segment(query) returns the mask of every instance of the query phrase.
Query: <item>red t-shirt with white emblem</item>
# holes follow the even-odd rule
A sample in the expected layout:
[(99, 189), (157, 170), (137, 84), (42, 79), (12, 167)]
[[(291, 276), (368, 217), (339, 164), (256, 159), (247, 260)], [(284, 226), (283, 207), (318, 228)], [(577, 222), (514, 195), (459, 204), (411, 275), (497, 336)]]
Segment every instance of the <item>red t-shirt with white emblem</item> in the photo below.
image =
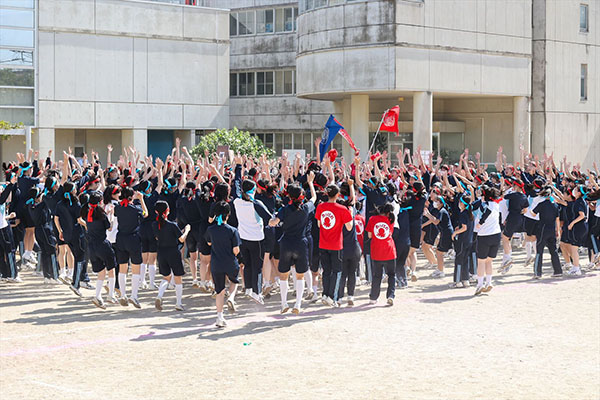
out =
[(355, 222), (357, 238), (358, 241), (362, 251), (364, 251), (363, 244), (364, 246), (364, 239), (365, 223), (365, 219), (363, 215), (357, 213), (355, 216)]
[(343, 238), (342, 231), (344, 224), (352, 221), (352, 216), (349, 210), (345, 207), (336, 203), (325, 202), (318, 205), (316, 210), (315, 217), (320, 223), (319, 240), (319, 248), (327, 250), (341, 250), (343, 247)]
[(382, 215), (370, 217), (365, 231), (372, 233), (371, 240), (371, 259), (377, 261), (384, 261), (396, 259), (396, 250), (392, 235), (393, 233), (394, 227), (387, 217)]

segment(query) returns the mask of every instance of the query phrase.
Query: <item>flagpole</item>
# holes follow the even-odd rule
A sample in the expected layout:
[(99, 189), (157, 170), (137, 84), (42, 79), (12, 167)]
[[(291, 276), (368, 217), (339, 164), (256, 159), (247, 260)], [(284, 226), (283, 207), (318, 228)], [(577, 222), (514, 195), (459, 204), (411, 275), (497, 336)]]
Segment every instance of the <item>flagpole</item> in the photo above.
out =
[(388, 108), (384, 113), (383, 112), (382, 118), (375, 134), (373, 140), (367, 153), (365, 161), (367, 161), (368, 155), (371, 151), (375, 143), (377, 137), (380, 131), (381, 123), (382, 125), (385, 116), (389, 110)]

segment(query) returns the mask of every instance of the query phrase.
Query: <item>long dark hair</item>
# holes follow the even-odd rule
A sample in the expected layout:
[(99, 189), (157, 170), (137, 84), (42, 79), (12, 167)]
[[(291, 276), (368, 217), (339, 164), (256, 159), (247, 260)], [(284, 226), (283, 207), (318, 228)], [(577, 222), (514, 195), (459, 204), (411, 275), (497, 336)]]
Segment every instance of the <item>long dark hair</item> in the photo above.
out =
[(215, 220), (219, 226), (220, 225), (228, 218), (229, 214), (230, 216), (231, 209), (228, 203), (224, 201), (220, 201), (215, 204), (214, 213)]
[(470, 195), (464, 194), (465, 195), (461, 196), (461, 201), (469, 205), (467, 207), (466, 205), (464, 212), (466, 212), (468, 216), (471, 221), (475, 219), (474, 218), (472, 211), (472, 207), (470, 206), (472, 199)]
[(248, 201), (252, 201), (249, 194), (247, 193), (249, 192), (256, 188), (256, 186), (255, 182), (249, 179), (247, 179), (242, 182), (242, 199)]
[(287, 187), (287, 192), (291, 203), (297, 210), (303, 202), (305, 196), (304, 195), (304, 190), (297, 184), (292, 184)]
[(100, 219), (105, 216), (105, 212), (103, 208), (98, 206), (101, 202), (103, 197), (100, 192), (96, 191), (89, 193), (89, 198), (85, 205), (82, 207), (80, 217), (89, 222), (91, 222)]
[(169, 206), (167, 202), (162, 200), (159, 200), (155, 203), (154, 208), (157, 215), (156, 219), (158, 223), (158, 229), (160, 230), (167, 220), (167, 211), (169, 210)]
[(63, 195), (64, 199), (68, 200), (70, 205), (77, 204), (79, 204), (79, 200), (77, 196), (72, 193), (76, 186), (73, 182), (65, 182), (63, 185), (63, 191), (64, 191)]
[(109, 184), (106, 188), (103, 193), (103, 199), (105, 204), (110, 204), (113, 195), (118, 194), (120, 195), (121, 187), (117, 185), (113, 184)]
[(387, 217), (391, 224), (394, 224), (395, 220), (394, 208), (392, 204), (390, 203), (386, 203), (378, 207), (376, 207), (376, 211), (377, 215), (382, 215)]

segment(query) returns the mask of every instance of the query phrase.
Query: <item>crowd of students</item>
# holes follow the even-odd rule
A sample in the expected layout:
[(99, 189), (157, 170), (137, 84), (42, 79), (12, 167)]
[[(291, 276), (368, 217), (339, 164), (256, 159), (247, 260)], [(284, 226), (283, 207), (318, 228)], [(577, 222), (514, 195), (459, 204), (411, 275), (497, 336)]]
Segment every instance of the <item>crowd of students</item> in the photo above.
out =
[[(182, 311), (183, 278), (188, 263), (192, 287), (216, 298), (217, 326), (225, 327), (224, 307), (235, 313), (238, 285), (243, 285), (245, 296), (260, 304), (279, 290), (282, 314), (289, 311), (290, 273), (296, 295), (291, 312), (300, 314), (303, 303), (320, 300), (326, 306), (354, 305), (355, 287), (363, 281), (370, 285), (369, 302), (375, 304), (387, 278), (386, 303), (393, 306), (396, 291), (417, 280), (417, 252), (420, 248), (436, 278), (445, 277), (444, 259), (454, 259), (452, 288), (475, 286), (475, 296), (492, 290), (493, 262), (502, 248), (502, 260), (497, 272), (505, 274), (513, 267), (512, 246), (524, 245), (533, 279), (541, 278), (544, 248), (549, 251), (554, 277), (582, 274), (580, 251), (588, 268), (600, 267), (600, 220), (598, 171), (585, 171), (563, 159), (557, 166), (552, 156), (536, 157), (521, 151), (520, 161), (509, 165), (500, 147), (495, 166), (482, 164), (478, 153), (472, 159), (466, 149), (456, 164), (445, 164), (441, 158), (423, 160), (420, 152), (399, 152), (393, 165), (386, 152), (347, 162), (334, 151), (317, 158), (272, 159), (207, 153), (195, 161), (179, 142), (165, 161), (142, 156), (130, 147), (112, 164), (110, 145), (105, 165), (95, 153), (78, 161), (69, 151), (58, 161), (40, 160), (37, 153), (17, 154), (16, 163), (3, 164), (6, 180), (0, 192), (0, 273), (3, 281), (20, 283), (19, 270), (30, 268), (43, 276), (45, 284), (65, 283), (80, 298), (82, 288), (96, 290), (91, 302), (104, 310), (107, 303), (140, 308), (139, 290), (157, 290), (155, 309), (162, 310), (166, 289), (175, 288), (176, 309)], [(95, 275), (95, 283), (90, 281), (89, 266)], [(131, 272), (129, 291), (126, 277)]]

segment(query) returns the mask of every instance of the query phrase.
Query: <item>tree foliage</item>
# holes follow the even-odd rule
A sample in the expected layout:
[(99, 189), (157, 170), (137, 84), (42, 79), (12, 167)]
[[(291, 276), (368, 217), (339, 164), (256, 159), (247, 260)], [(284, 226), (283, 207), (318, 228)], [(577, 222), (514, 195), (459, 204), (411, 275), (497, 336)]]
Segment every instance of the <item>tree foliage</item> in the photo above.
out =
[(238, 130), (235, 126), (233, 129), (221, 129), (206, 135), (202, 136), (198, 144), (192, 148), (191, 155), (196, 159), (205, 154), (205, 150), (212, 154), (217, 152), (217, 146), (227, 146), (235, 153), (248, 156), (259, 157), (264, 154), (271, 158), (274, 154), (274, 151), (264, 145), (258, 137), (250, 135), (250, 132)]

